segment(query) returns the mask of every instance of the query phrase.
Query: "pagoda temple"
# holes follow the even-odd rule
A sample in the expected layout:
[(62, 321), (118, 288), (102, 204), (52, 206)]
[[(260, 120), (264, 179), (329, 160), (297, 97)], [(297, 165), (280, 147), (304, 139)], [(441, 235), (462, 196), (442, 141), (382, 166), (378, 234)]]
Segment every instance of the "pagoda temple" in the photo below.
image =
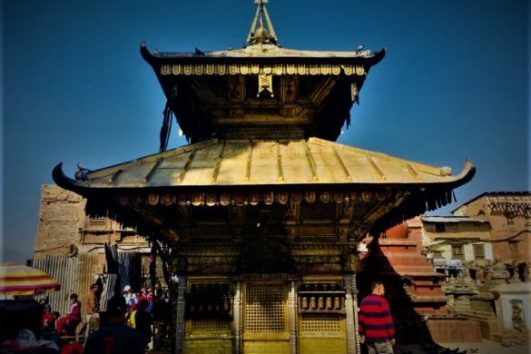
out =
[[(54, 181), (62, 188), (78, 193), (87, 200), (87, 214), (108, 216), (146, 236), (164, 261), (167, 278), (176, 280), (172, 289), (174, 346), (175, 353), (358, 353), (360, 349), (356, 332), (356, 280), (358, 243), (368, 234), (377, 235), (407, 219), (449, 203), (454, 189), (468, 182), (474, 176), (475, 168), (468, 162), (460, 174), (454, 176), (448, 167), (436, 167), (336, 143), (342, 127), (350, 123), (350, 113), (371, 68), (384, 58), (386, 50), (312, 51), (288, 49), (280, 46), (264, 1), (256, 0), (257, 10), (244, 48), (221, 51), (180, 53), (152, 51), (143, 43), (140, 48), (141, 55), (153, 69), (167, 99), (161, 131), (160, 151), (152, 155), (92, 171), (79, 171), (74, 178), (65, 177), (60, 164), (53, 171)], [(175, 149), (166, 149), (173, 117), (190, 143)]]

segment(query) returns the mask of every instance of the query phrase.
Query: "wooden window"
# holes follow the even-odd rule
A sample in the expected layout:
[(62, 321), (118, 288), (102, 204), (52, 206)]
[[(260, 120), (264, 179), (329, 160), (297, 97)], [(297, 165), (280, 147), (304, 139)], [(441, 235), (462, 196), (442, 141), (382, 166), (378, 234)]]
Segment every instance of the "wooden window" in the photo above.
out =
[(464, 258), (463, 246), (461, 245), (452, 245), (452, 258), (455, 259), (463, 260)]
[(284, 332), (286, 323), (285, 299), (287, 298), (287, 288), (281, 284), (248, 284), (247, 289), (245, 311), (245, 323), (244, 328), (246, 332)]
[(477, 259), (484, 259), (485, 257), (485, 249), (484, 244), (474, 244), (473, 247), (474, 257)]
[(435, 232), (444, 232), (446, 231), (446, 227), (445, 227), (446, 225), (442, 223), (436, 223), (435, 226)]
[(110, 221), (111, 220), (106, 217), (87, 217), (87, 220), (85, 230), (96, 231), (109, 231), (110, 227)]
[(454, 223), (452, 224), (446, 224), (445, 227), (445, 232), (457, 232), (458, 230), (458, 224)]

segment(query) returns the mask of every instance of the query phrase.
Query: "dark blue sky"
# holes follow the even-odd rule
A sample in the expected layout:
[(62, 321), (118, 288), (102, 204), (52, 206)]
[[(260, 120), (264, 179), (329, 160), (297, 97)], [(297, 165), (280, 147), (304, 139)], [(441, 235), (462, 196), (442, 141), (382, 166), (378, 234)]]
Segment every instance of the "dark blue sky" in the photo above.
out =
[[(141, 58), (138, 45), (145, 40), (150, 48), (171, 51), (215, 50), (241, 46), (244, 42), (256, 8), (251, 0), (203, 1), (164, 0), (69, 1), (45, 0), (6, 1), (2, 2), (3, 196), (3, 252), (5, 259), (21, 261), (31, 255), (39, 217), (40, 185), (52, 183), (51, 170), (59, 162), (64, 162), (66, 173), (73, 175), (77, 161), (92, 170), (157, 152), (159, 131), (165, 100), (152, 70)], [(529, 27), (530, 9), (526, 0), (387, 0), (369, 1), (347, 0), (271, 0), (268, 6), (280, 43), (288, 48), (326, 50), (354, 50), (360, 43), (373, 50), (388, 49), (387, 57), (371, 70), (360, 96), (360, 105), (353, 108), (351, 127), (338, 140), (343, 143), (433, 165), (453, 167), (454, 173), (460, 172), (467, 158), (477, 166), (477, 176), (456, 192), (459, 204), (485, 191), (529, 190)], [(174, 127), (170, 148), (185, 144)], [(458, 203), (438, 211), (446, 214)]]

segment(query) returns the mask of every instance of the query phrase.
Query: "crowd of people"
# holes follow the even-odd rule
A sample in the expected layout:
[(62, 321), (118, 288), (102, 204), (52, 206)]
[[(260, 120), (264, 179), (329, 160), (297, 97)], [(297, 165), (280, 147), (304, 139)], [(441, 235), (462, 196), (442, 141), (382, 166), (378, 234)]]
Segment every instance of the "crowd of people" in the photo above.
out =
[(138, 294), (132, 291), (131, 286), (126, 285), (123, 291), (123, 295), (126, 306), (126, 314), (127, 324), (132, 328), (133, 328), (140, 339), (143, 347), (146, 348), (151, 340), (152, 332), (152, 322), (154, 297), (151, 287), (146, 290), (143, 287)]
[[(32, 310), (19, 313), (16, 311), (5, 311), (9, 318), (9, 321), (13, 321), (13, 328), (9, 328), (9, 333), (3, 333), (2, 340), (0, 347), (0, 353), (22, 353), (31, 354), (35, 353), (66, 354), (72, 354), (83, 353), (83, 347), (81, 343), (78, 343), (77, 329), (82, 322), (81, 304), (76, 293), (72, 293), (69, 297), (70, 300), (68, 312), (62, 316), (57, 311), (53, 311), (46, 297), (41, 298), (38, 304), (32, 305), (34, 303), (28, 299), (15, 302), (13, 306), (18, 306), (27, 307)], [(18, 316), (19, 320), (15, 320)]]
[[(0, 344), (0, 353), (51, 354), (119, 354), (123, 353), (144, 354), (149, 350), (153, 332), (153, 314), (155, 297), (151, 288), (141, 290), (136, 294), (129, 285), (124, 287), (122, 294), (115, 295), (107, 302), (106, 311), (100, 311), (100, 287), (96, 284), (92, 284), (85, 300), (86, 319), (82, 321), (82, 305), (75, 293), (70, 295), (69, 312), (62, 316), (52, 310), (46, 299), (41, 299), (39, 310), (42, 311), (40, 321), (36, 326), (28, 322), (28, 327), (18, 331), (16, 338), (9, 338)], [(384, 297), (385, 290), (382, 282), (376, 280), (372, 285), (372, 293), (362, 300), (359, 309), (359, 341), (367, 346), (369, 354), (392, 354), (395, 343), (395, 330), (388, 302)], [(8, 330), (2, 326), (3, 331)]]
[[(68, 313), (62, 315), (52, 309), (46, 297), (39, 300), (42, 312), (39, 324), (26, 331), (19, 331), (15, 337), (5, 341), (0, 347), (0, 353), (14, 353), (18, 352), (31, 353), (53, 353), (68, 354), (101, 353), (109, 354), (118, 353), (145, 353), (151, 346), (153, 331), (153, 324), (154, 296), (152, 288), (143, 288), (136, 292), (128, 285), (124, 287), (122, 294), (117, 294), (108, 300), (105, 312), (100, 307), (100, 298), (101, 288), (99, 284), (93, 283), (82, 304), (77, 293), (71, 293)], [(85, 312), (85, 320), (82, 319), (82, 308)], [(33, 347), (34, 351), (27, 351)]]

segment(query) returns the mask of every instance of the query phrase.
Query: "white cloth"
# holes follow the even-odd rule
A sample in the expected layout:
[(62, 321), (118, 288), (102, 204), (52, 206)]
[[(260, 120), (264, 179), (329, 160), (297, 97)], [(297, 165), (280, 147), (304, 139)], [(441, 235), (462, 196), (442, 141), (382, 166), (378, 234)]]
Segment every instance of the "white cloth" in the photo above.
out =
[(52, 341), (44, 340), (37, 340), (35, 334), (31, 330), (27, 329), (23, 329), (19, 331), (17, 336), (16, 341), (21, 348), (25, 348), (44, 347), (55, 350), (59, 351), (57, 344)]

